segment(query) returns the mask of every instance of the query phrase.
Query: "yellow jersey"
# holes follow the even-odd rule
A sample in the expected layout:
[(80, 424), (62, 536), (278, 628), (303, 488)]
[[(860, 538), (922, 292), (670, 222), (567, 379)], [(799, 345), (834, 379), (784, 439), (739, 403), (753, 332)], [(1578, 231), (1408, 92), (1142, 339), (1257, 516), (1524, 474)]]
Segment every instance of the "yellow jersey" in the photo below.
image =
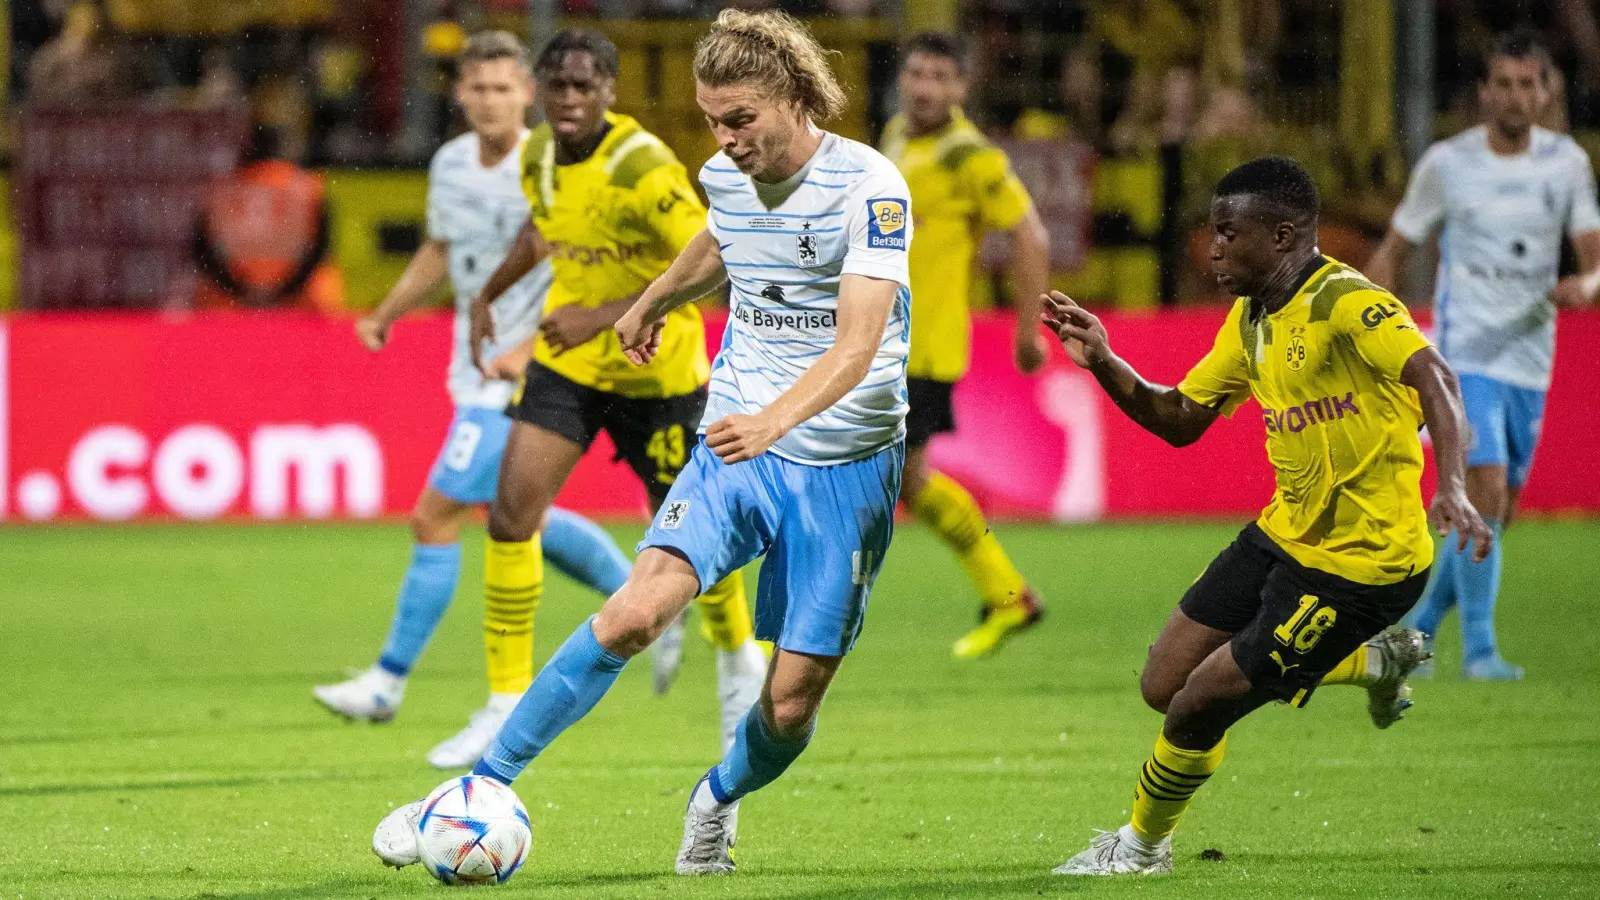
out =
[[(556, 164), (554, 137), (547, 123), (533, 130), (524, 145), (522, 186), (530, 204), (532, 222), (549, 246), (554, 278), (543, 308), (548, 312), (573, 303), (596, 308), (640, 291), (665, 270), (690, 240), (705, 227), (706, 212), (690, 184), (685, 168), (665, 144), (630, 117), (607, 112), (611, 129), (588, 159), (569, 165)], [(660, 398), (692, 393), (710, 379), (702, 318), (693, 304), (675, 310), (666, 317), (659, 351), (648, 365), (635, 366), (624, 357), (617, 334), (609, 328), (587, 343), (555, 355), (541, 334), (534, 347), (534, 359), (570, 380), (595, 389), (634, 398)]]
[(1263, 531), (1302, 565), (1367, 585), (1393, 584), (1427, 568), (1434, 552), (1419, 484), (1424, 463), (1418, 432), (1424, 421), (1416, 392), (1398, 381), (1407, 359), (1429, 345), (1401, 302), (1350, 267), (1321, 256), (1289, 303), (1273, 314), (1253, 315), (1249, 297), (1237, 300), (1210, 350), (1177, 387), (1193, 401), (1229, 415), (1252, 394), (1261, 404), (1268, 456), (1276, 475), (1276, 493), (1258, 520)]
[(916, 236), (909, 249), (912, 307), (908, 376), (955, 383), (966, 372), (970, 359), (969, 289), (974, 256), (985, 230), (1008, 230), (1019, 224), (1031, 207), (1031, 197), (1012, 171), (1008, 158), (956, 109), (949, 124), (938, 132), (908, 138), (903, 116), (897, 116), (886, 126), (880, 149), (899, 168), (910, 189)]

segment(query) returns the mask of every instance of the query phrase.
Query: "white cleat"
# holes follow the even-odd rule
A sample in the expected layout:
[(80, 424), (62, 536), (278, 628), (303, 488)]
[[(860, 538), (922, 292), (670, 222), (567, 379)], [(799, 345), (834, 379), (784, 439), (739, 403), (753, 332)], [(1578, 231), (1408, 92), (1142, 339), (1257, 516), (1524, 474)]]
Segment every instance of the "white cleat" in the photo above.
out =
[(734, 848), (737, 828), (738, 800), (726, 805), (717, 803), (709, 790), (709, 772), (691, 793), (687, 808), (682, 841), (676, 861), (676, 872), (681, 875), (707, 875), (728, 874), (735, 872)]
[(453, 769), (471, 767), (481, 758), (515, 707), (518, 696), (509, 695), (494, 695), (487, 706), (472, 713), (467, 724), (462, 730), (429, 751), (426, 758), (430, 765), (442, 769)]
[(403, 698), (406, 679), (374, 666), (364, 671), (356, 672), (352, 678), (342, 682), (313, 687), (314, 698), (330, 711), (347, 719), (356, 719), (385, 724), (393, 719)]
[(417, 800), (395, 809), (381, 820), (374, 833), (372, 843), (373, 852), (388, 866), (400, 868), (420, 862), (420, 838), (418, 827), (424, 800)]
[(1168, 874), (1172, 872), (1171, 836), (1163, 839), (1154, 849), (1146, 850), (1133, 834), (1130, 826), (1124, 825), (1121, 829), (1111, 832), (1100, 832), (1093, 838), (1089, 847), (1053, 870), (1054, 875), (1115, 875), (1130, 874), (1145, 875)]
[(739, 726), (748, 712), (759, 700), (765, 678), (767, 659), (759, 644), (753, 639), (748, 639), (741, 647), (732, 651), (717, 651), (718, 694), (721, 710), (721, 726), (722, 748), (724, 755), (732, 748)]
[(1408, 679), (1419, 666), (1431, 659), (1431, 648), (1424, 633), (1414, 629), (1394, 625), (1365, 643), (1369, 654), (1378, 654), (1382, 664), (1381, 674), (1367, 687), (1369, 714), (1375, 726), (1380, 729), (1385, 729), (1397, 722), (1413, 704)]
[(651, 651), (654, 693), (659, 696), (667, 695), (681, 666), (688, 611), (686, 608), (667, 628), (651, 647)]

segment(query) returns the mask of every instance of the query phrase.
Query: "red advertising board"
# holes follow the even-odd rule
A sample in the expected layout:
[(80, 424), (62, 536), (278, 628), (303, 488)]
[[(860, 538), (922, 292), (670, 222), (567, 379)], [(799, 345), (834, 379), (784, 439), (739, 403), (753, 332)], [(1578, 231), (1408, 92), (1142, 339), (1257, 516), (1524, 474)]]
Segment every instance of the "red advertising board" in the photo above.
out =
[[(401, 323), (383, 354), (369, 354), (354, 340), (349, 322), (289, 313), (194, 316), (37, 314), (0, 319), (0, 519), (17, 520), (246, 517), (272, 519), (399, 515), (408, 511), (433, 461), (451, 413), (442, 381), (450, 346), (449, 319), (430, 315)], [(955, 393), (960, 432), (936, 439), (935, 464), (968, 485), (988, 509), (1002, 516), (1076, 521), (1142, 516), (1248, 516), (1264, 504), (1273, 489), (1256, 405), (1247, 405), (1190, 448), (1175, 450), (1137, 428), (1102, 396), (1092, 379), (1059, 356), (1039, 378), (1022, 378), (1009, 365), (1009, 321), (987, 317), (976, 322), (974, 367)], [(1600, 513), (1600, 482), (1588, 459), (1597, 431), (1588, 416), (1589, 399), (1600, 394), (1600, 311), (1562, 314), (1557, 370), (1538, 458), (1523, 498), (1528, 511)], [(1174, 382), (1208, 348), (1222, 315), (1216, 309), (1138, 317), (1106, 316), (1115, 348), (1152, 379)], [(642, 515), (643, 492), (601, 439), (561, 495), (562, 504), (604, 518)], [(712, 346), (720, 339), (720, 320), (710, 322)]]

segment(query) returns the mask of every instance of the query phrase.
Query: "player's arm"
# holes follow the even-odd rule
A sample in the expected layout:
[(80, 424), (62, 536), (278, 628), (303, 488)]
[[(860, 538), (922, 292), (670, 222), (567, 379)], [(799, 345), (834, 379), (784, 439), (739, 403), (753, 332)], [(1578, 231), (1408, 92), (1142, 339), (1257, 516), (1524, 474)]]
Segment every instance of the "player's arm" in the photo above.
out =
[(470, 307), (470, 351), (474, 366), (483, 369), (482, 352), (483, 345), (494, 340), (494, 325), (491, 309), (492, 303), (530, 272), (547, 254), (548, 248), (531, 219), (523, 226), (512, 243), (504, 260), (491, 275)]
[(834, 342), (789, 389), (755, 415), (730, 415), (711, 424), (706, 433), (706, 445), (727, 464), (756, 458), (796, 426), (834, 405), (867, 377), (879, 347), (901, 283), (897, 281), (847, 273), (841, 277), (837, 309), (837, 330)]
[(1056, 333), (1074, 362), (1092, 373), (1111, 399), (1138, 425), (1175, 447), (1187, 446), (1199, 439), (1220, 414), (1221, 408), (1202, 405), (1174, 387), (1152, 384), (1139, 375), (1129, 364), (1115, 355), (1109, 346), (1107, 332), (1098, 318), (1079, 307), (1067, 296), (1056, 290), (1042, 297), (1041, 320)]
[(1471, 504), (1466, 491), (1466, 445), (1467, 423), (1458, 379), (1434, 346), (1425, 346), (1412, 353), (1401, 370), (1400, 381), (1416, 391), (1433, 445), (1438, 480), (1428, 519), (1442, 537), (1455, 528), (1459, 536), (1457, 551), (1464, 549), (1470, 539), (1474, 546), (1474, 560), (1481, 562), (1491, 550), (1494, 536)]
[(1415, 252), (1418, 246), (1400, 234), (1391, 226), (1386, 233), (1382, 241), (1361, 272), (1374, 283), (1392, 291), (1396, 288), (1398, 273), (1404, 271)]
[(1381, 244), (1362, 271), (1370, 281), (1392, 291), (1399, 276), (1419, 246), (1431, 236), (1445, 218), (1447, 197), (1445, 182), (1443, 147), (1435, 146), (1424, 153), (1412, 174), (1402, 201), (1393, 214), (1389, 228)]
[(386, 344), (392, 324), (407, 313), (425, 303), (438, 289), (448, 275), (448, 242), (437, 238), (426, 239), (411, 259), (400, 277), (379, 305), (356, 322), (355, 329), (357, 336), (368, 349), (375, 352), (381, 350)]
[(1593, 230), (1574, 235), (1572, 240), (1580, 272), (1561, 279), (1552, 293), (1552, 301), (1559, 307), (1578, 308), (1592, 305), (1600, 291), (1600, 230)]
[(716, 240), (707, 230), (703, 229), (690, 239), (665, 272), (651, 283), (615, 324), (622, 348), (632, 363), (639, 365), (647, 364), (658, 348), (664, 319), (671, 312), (720, 287), (726, 281), (726, 273)]
[[(1012, 253), (1009, 265), (1010, 282), (1017, 298), (1031, 298), (1043, 295), (1049, 288), (1050, 263), (1049, 258), (1050, 236), (1038, 214), (1030, 204), (1022, 220), (1011, 228)], [(1045, 362), (1047, 345), (1025, 300), (1018, 303), (1013, 345), (1014, 361), (1018, 370), (1026, 374), (1037, 372)]]

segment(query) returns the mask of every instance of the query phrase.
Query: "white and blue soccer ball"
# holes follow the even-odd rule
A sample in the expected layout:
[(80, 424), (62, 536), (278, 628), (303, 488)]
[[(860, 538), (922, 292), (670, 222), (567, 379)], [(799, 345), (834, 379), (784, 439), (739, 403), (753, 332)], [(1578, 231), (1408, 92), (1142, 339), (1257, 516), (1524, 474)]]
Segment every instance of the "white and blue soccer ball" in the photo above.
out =
[(527, 859), (531, 846), (531, 823), (525, 807), (509, 786), (489, 777), (471, 775), (449, 779), (427, 796), (417, 823), (421, 860), (432, 875), (445, 884), (498, 884), (509, 880)]

